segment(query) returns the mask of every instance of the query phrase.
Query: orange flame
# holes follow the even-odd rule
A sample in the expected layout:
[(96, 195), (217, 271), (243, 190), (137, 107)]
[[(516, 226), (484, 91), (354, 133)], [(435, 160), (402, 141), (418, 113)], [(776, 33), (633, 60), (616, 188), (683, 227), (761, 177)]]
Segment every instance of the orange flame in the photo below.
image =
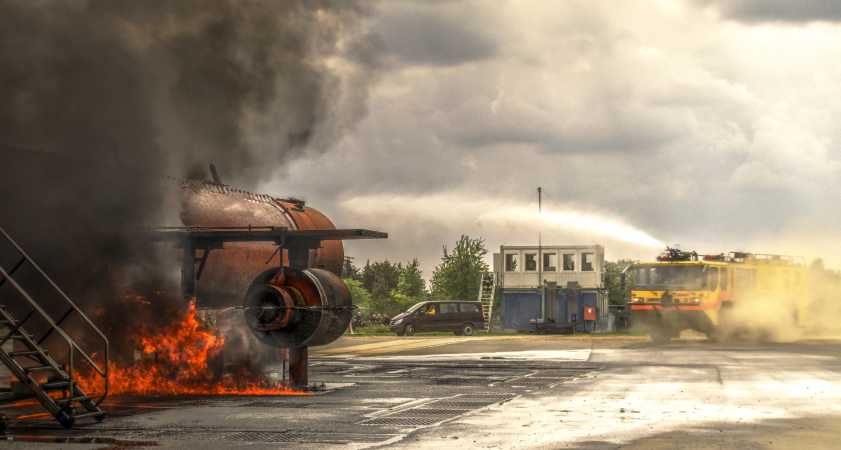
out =
[[(161, 332), (150, 335), (139, 336), (136, 340), (143, 357), (132, 367), (121, 367), (114, 363), (110, 364), (110, 381), (109, 394), (114, 395), (126, 394), (139, 395), (293, 395), (305, 393), (290, 390), (281, 385), (268, 385), (264, 382), (232, 377), (219, 380), (214, 378), (208, 367), (208, 361), (224, 347), (224, 338), (206, 329), (196, 317), (195, 302), (190, 302), (188, 310), (184, 317), (168, 326)], [(88, 375), (79, 377), (79, 383), (86, 392), (102, 392), (102, 378)]]

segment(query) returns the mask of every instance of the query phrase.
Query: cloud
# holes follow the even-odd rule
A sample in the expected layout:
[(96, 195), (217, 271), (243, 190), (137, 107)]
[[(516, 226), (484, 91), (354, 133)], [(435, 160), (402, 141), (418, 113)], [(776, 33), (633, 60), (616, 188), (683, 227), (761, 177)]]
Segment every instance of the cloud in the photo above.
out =
[(794, 23), (817, 22), (836, 22), (841, 21), (841, 3), (831, 0), (799, 0), (795, 1), (785, 0), (702, 0), (698, 3), (706, 5), (712, 5), (719, 10), (722, 16), (744, 22), (790, 22)]
[[(709, 13), (695, 2), (653, 2), (645, 9), (619, 2), (512, 2), (481, 11), (487, 39), (498, 44), (493, 54), (452, 64), (409, 63), (390, 66), (370, 92), (367, 118), (326, 153), (292, 162), (263, 190), (304, 196), (342, 226), (366, 226), (392, 233), (389, 242), (349, 244), (350, 255), (406, 260), (418, 255), (427, 271), (439, 261), (441, 245), (456, 240), (461, 233), (487, 237), (489, 247), (533, 240), (533, 229), (483, 221), (437, 221), (417, 209), (369, 212), (346, 206), (349, 199), (394, 196), (426, 202), (444, 213), (480, 216), (452, 198), (468, 199), (494, 210), (494, 204), (534, 201), (536, 186), (543, 186), (545, 199), (574, 211), (587, 211), (602, 217), (618, 217), (662, 241), (714, 252), (737, 249), (824, 256), (830, 265), (841, 267), (841, 256), (821, 253), (815, 234), (833, 243), (841, 240), (841, 213), (831, 207), (841, 186), (841, 101), (836, 94), (841, 65), (833, 63), (841, 48), (841, 30), (831, 26), (745, 27)], [(608, 257), (652, 257), (653, 251), (567, 228), (552, 237), (555, 244), (605, 242)], [(447, 22), (475, 31), (477, 9), (448, 9)], [(374, 22), (390, 21), (397, 13), (381, 9)], [(421, 40), (438, 31), (437, 27), (415, 29)], [(402, 11), (420, 7), (401, 4), (387, 7)]]
[[(430, 3), (389, 3), (382, 6), (381, 15), (374, 26), (373, 31), (381, 36), (386, 52), (399, 65), (411, 65), (450, 66), (490, 58), (497, 54), (498, 45), (480, 14), (471, 14), (465, 4), (450, 4), (438, 2)], [(478, 10), (482, 5), (472, 5)]]

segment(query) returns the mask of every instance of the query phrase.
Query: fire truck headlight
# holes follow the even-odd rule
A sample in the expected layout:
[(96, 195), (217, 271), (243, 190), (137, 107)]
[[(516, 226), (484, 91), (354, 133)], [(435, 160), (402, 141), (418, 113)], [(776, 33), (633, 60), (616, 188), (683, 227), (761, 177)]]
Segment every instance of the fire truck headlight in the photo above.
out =
[(694, 297), (689, 300), (689, 302), (692, 304), (698, 305), (701, 301), (701, 299), (697, 297)]
[(643, 302), (643, 298), (637, 297), (632, 297), (631, 299), (631, 303), (641, 303)]

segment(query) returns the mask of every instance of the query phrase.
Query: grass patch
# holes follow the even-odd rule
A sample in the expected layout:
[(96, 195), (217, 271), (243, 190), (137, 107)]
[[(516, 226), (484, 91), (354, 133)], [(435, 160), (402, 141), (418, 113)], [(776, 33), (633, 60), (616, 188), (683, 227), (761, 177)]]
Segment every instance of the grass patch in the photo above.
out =
[[(372, 326), (358, 327), (354, 327), (354, 332), (352, 335), (349, 330), (345, 332), (345, 336), (397, 336), (388, 326), (382, 325), (370, 325)], [(419, 332), (415, 335), (422, 336), (452, 336), (455, 334), (451, 332)]]
[[(384, 325), (369, 325), (371, 326), (358, 327), (354, 327), (352, 335), (357, 336), (369, 336), (390, 335), (394, 335), (394, 333), (388, 326)], [(345, 335), (351, 335), (349, 330), (345, 332)]]

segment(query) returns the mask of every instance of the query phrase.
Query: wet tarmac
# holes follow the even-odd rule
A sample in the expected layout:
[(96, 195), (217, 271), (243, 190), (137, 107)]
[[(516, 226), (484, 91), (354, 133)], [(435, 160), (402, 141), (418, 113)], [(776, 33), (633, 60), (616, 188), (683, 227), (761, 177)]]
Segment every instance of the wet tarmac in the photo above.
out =
[(542, 336), (515, 335), (467, 338), (442, 336), (403, 338), (387, 337), (345, 338), (313, 352), (311, 359), (311, 380), (327, 385), (326, 391), (300, 397), (114, 398), (107, 405), (110, 415), (102, 424), (82, 424), (67, 432), (45, 417), (38, 417), (34, 405), (4, 412), (13, 420), (0, 448), (323, 448), (327, 447), (510, 448), (834, 448), (841, 435), (835, 416), (841, 416), (841, 342), (823, 341), (759, 345), (721, 345), (690, 338), (665, 346), (654, 346), (637, 337)]

